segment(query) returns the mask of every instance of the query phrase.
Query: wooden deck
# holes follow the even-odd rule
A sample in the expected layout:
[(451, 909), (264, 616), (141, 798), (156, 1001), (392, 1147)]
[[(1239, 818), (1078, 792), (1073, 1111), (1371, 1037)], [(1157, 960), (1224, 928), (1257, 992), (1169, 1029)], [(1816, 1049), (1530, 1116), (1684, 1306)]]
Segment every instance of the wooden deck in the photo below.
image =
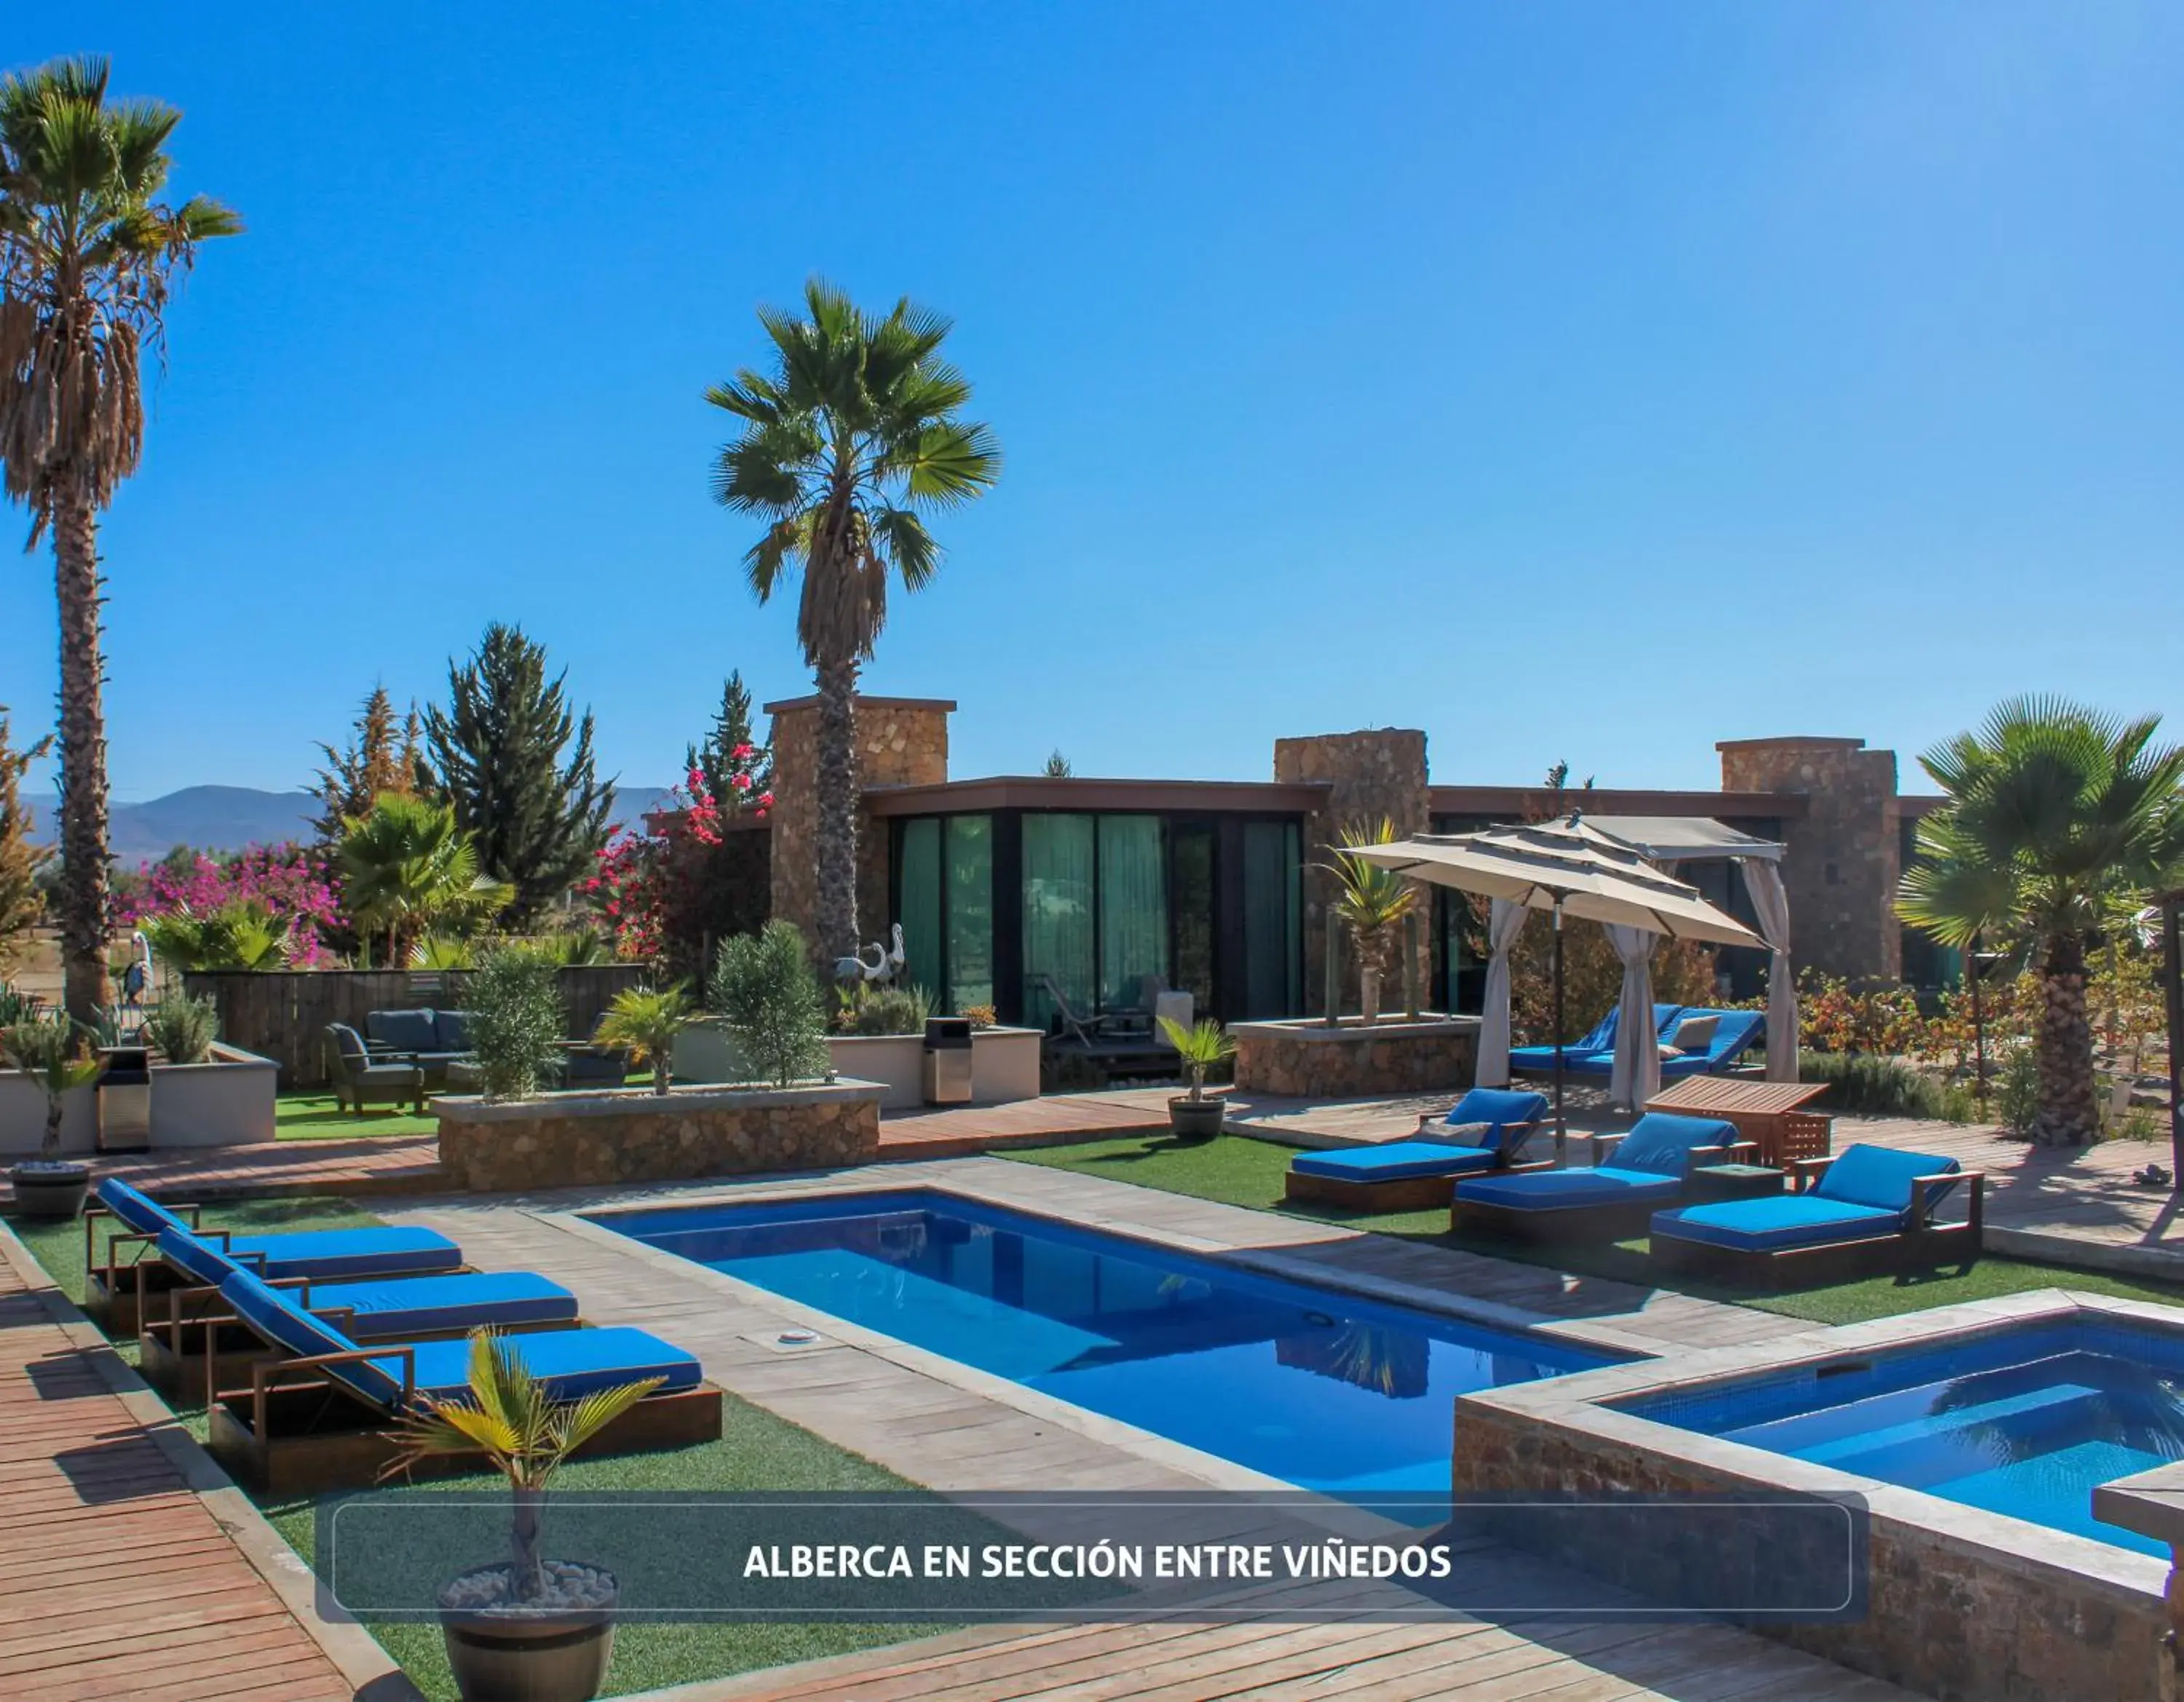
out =
[[(48, 1287), (32, 1284), (21, 1247), (0, 1230), (0, 1683), (10, 1702), (74, 1702), (109, 1698), (151, 1702), (348, 1702), (359, 1692), (226, 1530), (192, 1482), (186, 1468), (197, 1445), (170, 1424), (148, 1427), (125, 1394), (131, 1375)], [(391, 1699), (412, 1692), (398, 1680), (374, 1691)]]

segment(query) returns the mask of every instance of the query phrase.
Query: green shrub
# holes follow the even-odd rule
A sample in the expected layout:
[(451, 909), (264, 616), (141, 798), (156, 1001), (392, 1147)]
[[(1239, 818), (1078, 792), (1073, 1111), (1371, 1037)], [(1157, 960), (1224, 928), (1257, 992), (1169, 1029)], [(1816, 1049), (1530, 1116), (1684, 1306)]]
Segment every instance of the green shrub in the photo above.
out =
[(521, 1099), (530, 1097), (554, 1074), (561, 1059), (565, 1016), (554, 963), (538, 952), (520, 948), (504, 948), (485, 955), (472, 977), (466, 1000), (471, 1014), (467, 1029), (488, 1099)]
[(931, 995), (925, 989), (913, 986), (867, 990), (861, 987), (854, 994), (844, 1013), (843, 1032), (860, 1037), (921, 1035), (934, 1005)]
[(1908, 1117), (1940, 1120), (1949, 1115), (1949, 1099), (1940, 1082), (1897, 1059), (1862, 1053), (1808, 1053), (1800, 1054), (1800, 1073), (1804, 1082), (1826, 1082), (1828, 1090), (1819, 1100), (1819, 1108), (1836, 1114)]
[(10, 1026), (17, 1022), (31, 1020), (37, 1008), (37, 1001), (32, 997), (4, 982), (0, 982), (0, 1027)]
[(203, 1060), (217, 1035), (217, 1010), (214, 1002), (178, 991), (168, 993), (146, 1016), (142, 1025), (143, 1037), (172, 1064), (192, 1064)]
[(780, 1087), (828, 1072), (824, 1002), (801, 936), (793, 924), (776, 918), (756, 936), (734, 936), (722, 943), (707, 990), (707, 1004), (724, 1019), (741, 1059), (760, 1078)]
[(2036, 1124), (2040, 1104), (2037, 1054), (2035, 1047), (2028, 1044), (2017, 1047), (2006, 1054), (1994, 1083), (1992, 1099), (1999, 1123), (2012, 1134), (2031, 1137)]

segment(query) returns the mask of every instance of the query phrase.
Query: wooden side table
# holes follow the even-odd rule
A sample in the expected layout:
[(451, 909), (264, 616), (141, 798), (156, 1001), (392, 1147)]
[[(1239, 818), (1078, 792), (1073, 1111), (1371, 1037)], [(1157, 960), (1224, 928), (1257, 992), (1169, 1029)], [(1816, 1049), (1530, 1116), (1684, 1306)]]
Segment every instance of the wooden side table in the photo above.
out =
[(1779, 1195), (1786, 1190), (1786, 1176), (1782, 1170), (1759, 1165), (1729, 1164), (1694, 1167), (1688, 1174), (1685, 1195), (1691, 1204), (1702, 1204)]

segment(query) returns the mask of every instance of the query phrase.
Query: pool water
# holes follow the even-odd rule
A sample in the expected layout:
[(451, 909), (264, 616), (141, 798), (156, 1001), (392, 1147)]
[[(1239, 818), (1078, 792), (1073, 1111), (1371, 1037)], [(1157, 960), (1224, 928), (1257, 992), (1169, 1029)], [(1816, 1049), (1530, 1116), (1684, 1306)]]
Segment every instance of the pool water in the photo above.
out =
[(2009, 1331), (1986, 1338), (1752, 1381), (1702, 1393), (1649, 1396), (1628, 1408), (1641, 1415), (2107, 1543), (2166, 1557), (2167, 1546), (2092, 1516), (2094, 1486), (2184, 1459), (2184, 1344), (2165, 1331), (2092, 1321)]
[(1307, 1489), (1354, 1499), (1386, 1491), (1448, 1494), (1456, 1395), (1613, 1363), (1613, 1358), (1515, 1332), (1474, 1327), (1314, 1287), (1238, 1271), (1203, 1259), (933, 1192), (900, 1192), (755, 1206), (689, 1208), (598, 1215), (592, 1221), (827, 1313)]

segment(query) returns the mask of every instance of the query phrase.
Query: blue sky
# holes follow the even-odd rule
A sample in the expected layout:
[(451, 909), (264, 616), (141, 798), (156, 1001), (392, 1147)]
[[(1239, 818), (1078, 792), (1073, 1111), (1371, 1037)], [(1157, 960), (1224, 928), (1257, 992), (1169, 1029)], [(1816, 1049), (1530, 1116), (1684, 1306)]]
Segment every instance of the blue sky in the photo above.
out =
[[(1717, 737), (1851, 733), (1913, 755), (2012, 691), (2057, 690), (2184, 722), (2176, 637), (2184, 615), (2184, 8), (2159, 4), (1631, 3), (502, 6), (451, 6), (16, 8), (0, 63), (107, 51), (119, 89), (181, 104), (178, 183), (231, 201), (252, 229), (207, 253), (176, 314), (144, 467), (109, 515), (112, 778), (124, 798), (196, 782), (298, 785), (375, 681), (422, 698), (492, 618), (521, 620), (597, 711), (603, 767), (636, 784), (668, 782), (732, 665), (767, 697), (805, 690), (788, 605), (756, 608), (738, 566), (752, 528), (710, 503), (706, 468), (727, 424), (699, 392), (760, 351), (752, 310), (821, 271), (876, 303), (905, 292), (957, 318), (953, 348), (1009, 456), (996, 493), (940, 523), (950, 558), (932, 590), (897, 602), (868, 690), (956, 698), (956, 773), (1026, 772), (1059, 745), (1083, 774), (1262, 777), (1277, 734), (1423, 726), (1440, 781), (1529, 781), (1559, 756), (1609, 785), (1714, 785)], [(27, 731), (47, 715), (55, 672), (49, 564), (41, 556), (0, 576), (0, 693)]]

